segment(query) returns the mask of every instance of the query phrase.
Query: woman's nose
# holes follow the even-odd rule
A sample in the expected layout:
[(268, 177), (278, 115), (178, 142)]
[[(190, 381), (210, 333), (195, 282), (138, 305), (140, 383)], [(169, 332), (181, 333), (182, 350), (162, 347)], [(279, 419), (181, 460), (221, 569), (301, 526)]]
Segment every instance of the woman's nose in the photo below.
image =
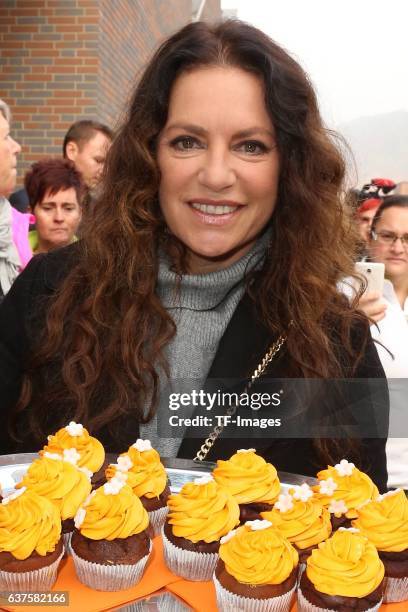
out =
[(200, 168), (198, 176), (200, 184), (207, 188), (208, 190), (216, 192), (223, 191), (233, 185), (236, 179), (236, 175), (229, 152), (220, 150), (207, 150), (206, 154), (202, 158), (202, 167)]

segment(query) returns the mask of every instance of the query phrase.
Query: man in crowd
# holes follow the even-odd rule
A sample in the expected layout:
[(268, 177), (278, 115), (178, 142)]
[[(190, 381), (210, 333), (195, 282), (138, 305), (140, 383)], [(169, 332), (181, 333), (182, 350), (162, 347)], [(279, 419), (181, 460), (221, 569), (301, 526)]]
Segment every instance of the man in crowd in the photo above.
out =
[(16, 277), (31, 257), (31, 250), (28, 243), (28, 234), (29, 216), (21, 213), (11, 207), (8, 198), (15, 186), (16, 178), (17, 155), (21, 152), (21, 146), (10, 136), (10, 109), (4, 101), (0, 100), (0, 302), (8, 291)]
[(72, 125), (65, 136), (63, 144), (63, 157), (71, 160), (77, 169), (81, 174), (84, 182), (90, 191), (92, 195), (101, 178), (106, 157), (113, 138), (113, 133), (107, 125), (90, 120), (81, 120)]

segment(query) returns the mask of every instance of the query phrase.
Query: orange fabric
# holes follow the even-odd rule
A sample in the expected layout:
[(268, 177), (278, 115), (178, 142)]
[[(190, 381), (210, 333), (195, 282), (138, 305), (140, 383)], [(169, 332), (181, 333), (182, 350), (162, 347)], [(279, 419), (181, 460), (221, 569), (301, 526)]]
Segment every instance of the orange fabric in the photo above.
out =
[[(61, 563), (57, 580), (52, 591), (69, 591), (70, 601), (69, 606), (63, 607), (36, 606), (32, 608), (39, 612), (47, 612), (51, 609), (64, 611), (103, 612), (148, 596), (164, 588), (186, 602), (190, 607), (199, 612), (217, 612), (215, 590), (212, 582), (194, 582), (181, 579), (169, 571), (164, 563), (161, 537), (156, 537), (153, 542), (153, 551), (144, 575), (140, 583), (134, 587), (125, 591), (111, 592), (103, 592), (90, 589), (77, 580), (73, 562), (70, 557)], [(407, 612), (407, 601), (396, 604), (389, 604), (381, 607), (381, 612)], [(1, 609), (18, 612), (28, 606), (5, 606)], [(294, 605), (291, 612), (296, 612), (296, 605)]]
[[(196, 611), (201, 612), (217, 612), (216, 599), (214, 585), (210, 582), (204, 582), (200, 583), (183, 580), (178, 581), (167, 585), (167, 590), (175, 594), (184, 601)], [(407, 602), (383, 605), (380, 609), (381, 612), (407, 612)], [(297, 612), (297, 607), (295, 603), (292, 607), (291, 612)]]
[[(66, 607), (52, 607), (52, 609), (66, 611), (100, 612), (132, 602), (136, 599), (144, 597), (153, 593), (174, 581), (180, 580), (180, 578), (171, 573), (166, 567), (163, 558), (161, 537), (156, 537), (153, 542), (153, 550), (144, 575), (140, 583), (128, 590), (113, 592), (98, 591), (88, 588), (77, 580), (73, 562), (71, 557), (63, 560), (60, 566), (57, 580), (52, 591), (69, 591), (70, 604)], [(49, 612), (51, 608), (47, 606), (31, 606), (30, 610)], [(4, 606), (4, 609), (18, 612), (22, 610), (22, 606)]]

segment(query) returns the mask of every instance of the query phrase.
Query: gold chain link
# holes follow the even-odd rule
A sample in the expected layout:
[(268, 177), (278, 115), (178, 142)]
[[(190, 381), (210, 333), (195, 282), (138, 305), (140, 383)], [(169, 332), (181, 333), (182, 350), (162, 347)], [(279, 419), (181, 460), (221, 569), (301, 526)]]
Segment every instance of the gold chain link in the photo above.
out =
[[(234, 406), (230, 406), (226, 411), (226, 416), (234, 416), (240, 403), (241, 399), (251, 388), (253, 384), (264, 372), (267, 367), (281, 348), (285, 342), (287, 337), (286, 334), (282, 334), (267, 351), (263, 358), (254, 371), (250, 380), (243, 391), (240, 395), (238, 401)], [(193, 460), (196, 461), (203, 461), (213, 446), (215, 442), (224, 429), (225, 425), (217, 425), (203, 443)]]

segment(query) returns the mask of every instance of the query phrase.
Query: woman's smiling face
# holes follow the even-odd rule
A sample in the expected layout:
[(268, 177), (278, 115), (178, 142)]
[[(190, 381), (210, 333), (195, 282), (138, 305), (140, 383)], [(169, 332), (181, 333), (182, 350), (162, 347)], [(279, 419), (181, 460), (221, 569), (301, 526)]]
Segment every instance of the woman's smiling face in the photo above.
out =
[(274, 127), (266, 109), (262, 81), (256, 76), (239, 68), (211, 66), (182, 73), (174, 83), (171, 94), (167, 121), (159, 136), (157, 156), (161, 177), (159, 192), (160, 205), (169, 229), (187, 247), (189, 273), (202, 273), (224, 268), (235, 262), (249, 250), (272, 216), (276, 204), (279, 176), (279, 156), (276, 144)]

